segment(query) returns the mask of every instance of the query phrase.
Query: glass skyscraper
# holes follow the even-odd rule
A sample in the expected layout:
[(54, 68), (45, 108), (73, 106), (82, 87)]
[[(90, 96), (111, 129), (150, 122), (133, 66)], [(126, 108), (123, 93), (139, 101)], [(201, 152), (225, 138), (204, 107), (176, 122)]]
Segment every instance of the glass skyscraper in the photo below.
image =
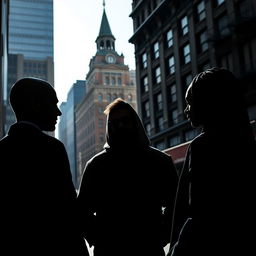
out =
[[(9, 19), (9, 40), (8, 44), (9, 48), (8, 61), (8, 79), (6, 91), (8, 97), (11, 86), (20, 78), (29, 76), (44, 79), (54, 86), (54, 63), (53, 58), (54, 54), (53, 17), (53, 0), (10, 0)], [(8, 130), (10, 125), (15, 122), (15, 117), (10, 106), (7, 98), (4, 100), (5, 110), (5, 134)]]
[(10, 0), (10, 7), (9, 40), (9, 53), (14, 54), (23, 54), (25, 59), (43, 60), (49, 57), (53, 57), (53, 0)]

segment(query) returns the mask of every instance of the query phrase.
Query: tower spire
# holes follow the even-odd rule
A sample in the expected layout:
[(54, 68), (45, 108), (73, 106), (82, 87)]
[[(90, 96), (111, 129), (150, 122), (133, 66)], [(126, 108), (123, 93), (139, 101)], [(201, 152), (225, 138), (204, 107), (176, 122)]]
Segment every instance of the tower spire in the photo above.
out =
[(105, 0), (103, 0), (103, 7), (105, 10), (105, 4), (106, 6)]

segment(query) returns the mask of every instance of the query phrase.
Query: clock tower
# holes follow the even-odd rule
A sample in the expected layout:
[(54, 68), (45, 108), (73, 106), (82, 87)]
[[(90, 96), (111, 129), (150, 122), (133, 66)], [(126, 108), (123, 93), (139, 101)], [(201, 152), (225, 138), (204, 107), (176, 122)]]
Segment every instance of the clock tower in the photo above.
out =
[(106, 106), (118, 97), (123, 99), (133, 106), (137, 112), (136, 93), (136, 83), (134, 77), (135, 70), (129, 70), (129, 66), (124, 64), (124, 54), (118, 54), (115, 48), (115, 38), (111, 30), (106, 13), (104, 0), (103, 5), (103, 13), (101, 21), (99, 33), (95, 41), (97, 49), (96, 53), (91, 59), (89, 65), (89, 71), (86, 76), (86, 94), (82, 102), (77, 107), (76, 112), (77, 148), (78, 159), (77, 160), (78, 172), (78, 177), (82, 175), (82, 171), (87, 161), (88, 160), (97, 153), (102, 150), (105, 143), (105, 137), (106, 117), (103, 112)]

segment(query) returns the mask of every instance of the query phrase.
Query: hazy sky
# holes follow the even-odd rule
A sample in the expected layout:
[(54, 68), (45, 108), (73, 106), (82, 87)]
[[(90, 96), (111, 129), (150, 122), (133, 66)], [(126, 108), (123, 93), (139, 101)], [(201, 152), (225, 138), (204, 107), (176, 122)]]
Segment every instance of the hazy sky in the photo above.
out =
[[(55, 76), (55, 87), (60, 102), (66, 101), (68, 91), (76, 80), (85, 80), (86, 75), (89, 70), (89, 61), (96, 53), (96, 45), (95, 41), (99, 33), (103, 9), (103, 0), (54, 0), (54, 54)], [(133, 33), (133, 24), (132, 20), (129, 16), (132, 10), (132, 0), (105, 0), (105, 8), (112, 33), (116, 37), (115, 46), (118, 54), (124, 53), (125, 59), (125, 64), (129, 65), (130, 69), (135, 69), (134, 50), (134, 45), (128, 42)]]

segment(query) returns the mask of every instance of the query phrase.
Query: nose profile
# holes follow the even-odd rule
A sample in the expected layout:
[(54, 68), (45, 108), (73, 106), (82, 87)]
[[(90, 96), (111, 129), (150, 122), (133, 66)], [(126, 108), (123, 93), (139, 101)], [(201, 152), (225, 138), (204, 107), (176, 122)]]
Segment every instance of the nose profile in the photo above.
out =
[(57, 115), (59, 116), (63, 115), (62, 114), (61, 110), (57, 107)]
[(189, 111), (189, 106), (188, 104), (184, 110), (184, 114), (187, 114)]

